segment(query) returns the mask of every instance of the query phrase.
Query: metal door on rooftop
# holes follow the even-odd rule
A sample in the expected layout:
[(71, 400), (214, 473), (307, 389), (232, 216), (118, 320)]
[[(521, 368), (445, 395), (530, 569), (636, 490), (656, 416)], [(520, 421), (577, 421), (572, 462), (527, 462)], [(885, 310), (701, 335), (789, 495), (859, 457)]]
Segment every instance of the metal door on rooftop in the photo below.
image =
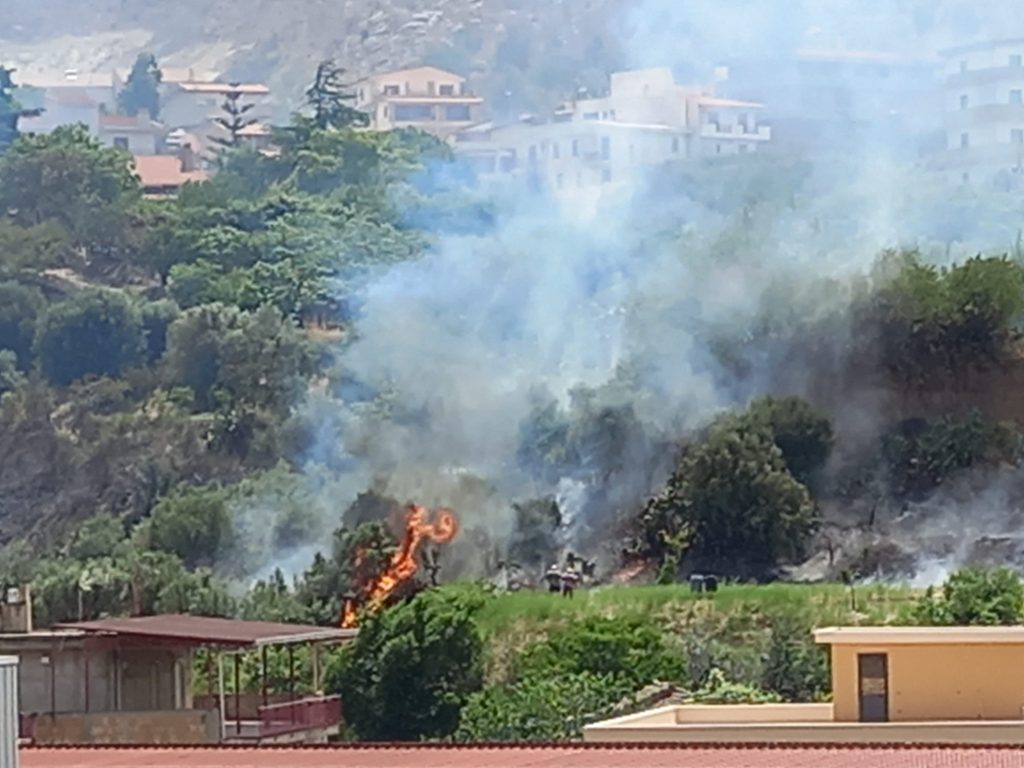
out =
[(888, 695), (888, 662), (886, 654), (859, 654), (858, 659), (858, 679), (859, 713), (861, 722), (888, 722), (889, 718)]

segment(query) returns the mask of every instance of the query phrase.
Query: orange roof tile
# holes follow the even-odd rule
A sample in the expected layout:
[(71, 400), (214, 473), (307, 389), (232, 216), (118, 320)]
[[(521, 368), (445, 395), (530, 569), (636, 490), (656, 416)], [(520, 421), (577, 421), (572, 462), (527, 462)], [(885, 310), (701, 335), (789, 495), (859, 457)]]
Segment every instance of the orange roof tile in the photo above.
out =
[(144, 188), (178, 188), (189, 182), (199, 182), (204, 181), (209, 177), (206, 172), (201, 170), (187, 172), (182, 170), (182, 162), (177, 156), (169, 155), (134, 155), (135, 172)]
[(961, 747), (926, 746), (808, 745), (771, 746), (747, 745), (570, 745), (449, 746), (445, 745), (350, 745), (319, 747), (280, 747), (26, 748), (21, 753), (22, 768), (272, 768), (409, 768), (633, 768), (1020, 768), (1024, 763), (1024, 747), (965, 746)]

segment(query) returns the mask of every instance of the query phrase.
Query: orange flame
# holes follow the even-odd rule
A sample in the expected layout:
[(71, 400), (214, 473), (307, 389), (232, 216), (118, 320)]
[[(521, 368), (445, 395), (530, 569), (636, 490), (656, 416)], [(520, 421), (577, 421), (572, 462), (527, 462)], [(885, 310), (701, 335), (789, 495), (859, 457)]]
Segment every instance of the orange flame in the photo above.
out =
[[(458, 520), (451, 509), (438, 509), (434, 523), (428, 522), (428, 509), (419, 505), (410, 505), (407, 511), (405, 532), (399, 549), (393, 554), (387, 567), (373, 579), (364, 590), (365, 605), (372, 610), (378, 610), (391, 594), (415, 575), (419, 567), (417, 556), (425, 540), (441, 545), (450, 542), (458, 534)], [(344, 629), (357, 626), (358, 618), (356, 600), (345, 599), (341, 624)]]

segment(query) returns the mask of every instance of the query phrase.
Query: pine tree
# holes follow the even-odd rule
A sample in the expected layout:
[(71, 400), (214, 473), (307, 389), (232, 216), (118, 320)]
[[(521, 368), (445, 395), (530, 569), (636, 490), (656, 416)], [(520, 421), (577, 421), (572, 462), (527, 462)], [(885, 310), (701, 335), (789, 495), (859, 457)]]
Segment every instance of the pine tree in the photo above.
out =
[[(225, 149), (232, 149), (240, 146), (242, 131), (258, 122), (256, 119), (247, 117), (248, 113), (253, 109), (255, 105), (241, 103), (242, 92), (238, 90), (232, 90), (226, 94), (222, 108), (223, 116), (215, 118), (215, 123), (227, 132), (228, 136), (211, 136), (210, 140)], [(237, 88), (238, 84), (232, 84), (231, 88)]]
[(318, 65), (313, 83), (306, 91), (306, 102), (313, 112), (313, 121), (320, 129), (351, 127), (363, 127), (369, 124), (369, 116), (347, 104), (355, 99), (355, 94), (347, 90), (349, 86), (342, 81), (345, 71), (330, 60), (325, 60)]
[(13, 70), (0, 66), (0, 153), (3, 153), (6, 149), (19, 135), (19, 121), (24, 118), (37, 116), (43, 112), (38, 109), (34, 110), (24, 109), (14, 95)]

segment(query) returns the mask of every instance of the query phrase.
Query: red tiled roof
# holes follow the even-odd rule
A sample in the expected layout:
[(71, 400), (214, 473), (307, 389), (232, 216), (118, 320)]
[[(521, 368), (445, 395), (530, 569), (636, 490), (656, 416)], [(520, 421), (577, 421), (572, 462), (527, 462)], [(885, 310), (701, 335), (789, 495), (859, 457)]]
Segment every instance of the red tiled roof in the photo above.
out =
[(861, 745), (803, 746), (712, 745), (577, 745), (498, 746), (354, 745), (320, 747), (70, 748), (30, 748), (22, 750), (22, 768), (282, 768), (499, 768), (1020, 768), (1024, 763), (1024, 746), (1009, 747), (869, 746)]
[[(154, 616), (110, 619), (62, 624), (58, 628), (81, 630), (87, 632), (167, 640), (193, 645), (259, 646), (320, 641), (327, 642), (351, 639), (357, 634), (357, 630), (338, 629), (327, 627), (214, 618), (186, 615), (162, 615)], [(171, 179), (148, 182), (140, 170), (139, 174), (145, 186), (172, 186)], [(175, 156), (165, 156), (174, 163), (180, 174), (180, 162)]]
[[(135, 172), (144, 188), (179, 188), (190, 182), (199, 182), (204, 181), (208, 178), (208, 174), (201, 170), (187, 172), (182, 170), (182, 160), (175, 155), (134, 155)], [(97, 625), (105, 622), (90, 622)], [(78, 624), (68, 627), (79, 628)], [(102, 631), (97, 628), (89, 631)], [(120, 620), (109, 620), (115, 622)]]

